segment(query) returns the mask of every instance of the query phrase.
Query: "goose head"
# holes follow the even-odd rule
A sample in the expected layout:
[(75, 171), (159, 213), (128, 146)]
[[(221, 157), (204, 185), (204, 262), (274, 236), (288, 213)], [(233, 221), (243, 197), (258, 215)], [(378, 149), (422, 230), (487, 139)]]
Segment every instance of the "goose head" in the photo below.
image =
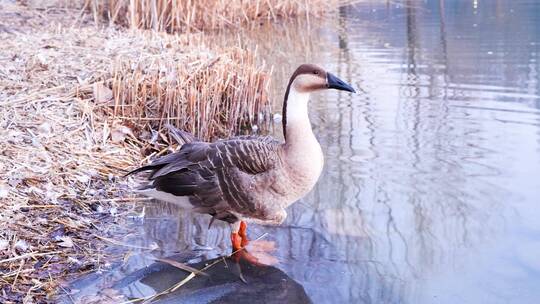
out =
[(355, 91), (351, 86), (332, 74), (326, 71), (317, 65), (309, 64), (301, 64), (296, 70), (291, 77), (289, 84), (291, 88), (300, 93), (309, 93), (321, 90), (332, 89), (340, 90), (355, 93)]
[(322, 68), (316, 65), (310, 64), (301, 64), (295, 71), (289, 80), (284, 99), (282, 116), (283, 132), (287, 141), (287, 123), (298, 125), (298, 124), (309, 125), (309, 120), (307, 108), (310, 94), (318, 91), (332, 89), (355, 93), (355, 91), (351, 86), (332, 74), (326, 71)]

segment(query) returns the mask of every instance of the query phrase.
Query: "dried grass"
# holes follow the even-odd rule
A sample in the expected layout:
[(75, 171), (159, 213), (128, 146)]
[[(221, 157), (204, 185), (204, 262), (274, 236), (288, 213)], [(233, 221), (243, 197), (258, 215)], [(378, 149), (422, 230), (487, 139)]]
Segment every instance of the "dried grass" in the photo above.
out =
[(0, 144), (2, 148), (0, 155), (0, 187), (3, 191), (0, 200), (0, 242), (4, 244), (0, 250), (0, 285), (3, 292), (0, 297), (2, 303), (15, 302), (32, 302), (56, 291), (59, 278), (71, 273), (103, 268), (103, 245), (95, 241), (96, 227), (103, 227), (101, 218), (111, 218), (111, 210), (120, 209), (120, 204), (105, 202), (108, 197), (124, 196), (126, 187), (115, 179), (118, 172), (136, 160), (137, 150), (129, 149), (107, 142), (98, 142), (91, 134), (98, 134), (102, 127), (89, 111), (84, 101), (73, 97), (56, 98), (34, 95), (36, 97), (4, 105), (1, 110)]
[(90, 71), (92, 65), (78, 54), (79, 48), (56, 48), (56, 43), (73, 42), (78, 35), (73, 32), (50, 32), (37, 34), (18, 33), (15, 40), (11, 34), (1, 33), (3, 63), (0, 68), (2, 77), (0, 119), (0, 243), (0, 303), (43, 302), (46, 297), (56, 293), (60, 278), (74, 272), (83, 272), (104, 267), (107, 260), (103, 254), (104, 243), (96, 242), (94, 234), (103, 228), (104, 235), (108, 225), (103, 220), (111, 222), (111, 210), (120, 210), (120, 203), (107, 203), (106, 198), (123, 196), (126, 186), (118, 182), (115, 177), (121, 169), (131, 165), (138, 157), (138, 149), (116, 144), (102, 138), (104, 123), (103, 116), (94, 114), (91, 101), (77, 98), (71, 90), (78, 85), (75, 75), (82, 75)]
[(335, 9), (340, 1), (334, 0), (195, 0), (85, 0), (85, 6), (91, 11), (96, 22), (107, 20), (112, 24), (119, 24), (133, 28), (172, 32), (194, 32), (202, 30), (212, 30), (235, 27), (242, 25), (256, 25), (267, 22), (274, 22), (284, 19), (302, 16), (308, 17), (313, 15), (318, 16)]
[[(135, 58), (126, 56), (116, 59), (113, 65), (111, 74), (106, 75), (106, 80), (85, 93), (91, 93), (104, 112), (115, 121), (122, 121), (137, 137), (141, 136), (147, 142), (154, 143), (168, 133), (167, 124), (191, 132), (201, 139), (208, 139), (219, 137), (227, 137), (240, 133), (250, 127), (267, 129), (271, 107), (267, 94), (269, 82), (269, 74), (263, 65), (257, 65), (254, 54), (238, 48), (223, 49), (219, 55), (214, 55), (203, 49), (193, 53), (184, 53), (173, 48)], [(177, 41), (173, 42), (159, 40), (160, 43), (179, 45)], [(167, 137), (166, 141), (171, 142)]]
[(17, 3), (10, 2), (3, 6), (0, 16), (10, 27), (0, 27), (0, 126), (0, 303), (49, 302), (59, 289), (60, 280), (72, 274), (108, 268), (112, 258), (104, 254), (109, 233), (132, 207), (127, 201), (136, 200), (127, 194), (129, 188), (118, 176), (140, 159), (140, 153), (166, 149), (168, 138), (164, 125), (168, 123), (193, 131), (203, 138), (232, 134), (254, 122), (263, 124), (269, 102), (266, 93), (269, 74), (264, 66), (257, 64), (251, 52), (235, 48), (212, 50), (200, 36), (179, 36), (135, 31), (125, 32), (110, 28), (102, 30), (86, 26), (77, 9), (51, 7), (45, 11), (33, 12)]

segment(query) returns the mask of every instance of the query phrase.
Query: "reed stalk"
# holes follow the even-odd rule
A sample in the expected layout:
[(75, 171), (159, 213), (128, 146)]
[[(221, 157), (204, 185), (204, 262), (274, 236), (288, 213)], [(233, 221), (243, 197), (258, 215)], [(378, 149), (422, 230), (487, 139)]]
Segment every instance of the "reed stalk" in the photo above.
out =
[[(120, 58), (113, 62), (110, 78), (104, 82), (102, 90), (110, 90), (112, 100), (99, 106), (106, 113), (111, 121), (121, 121), (123, 125), (128, 125), (137, 137), (146, 140), (153, 134), (168, 135), (167, 125), (172, 125), (178, 128), (192, 133), (199, 138), (207, 140), (222, 137), (229, 137), (239, 133), (251, 132), (251, 127), (255, 125), (260, 129), (267, 129), (270, 121), (271, 104), (267, 94), (270, 77), (268, 70), (263, 64), (257, 64), (254, 53), (237, 48), (230, 48), (221, 52), (218, 56), (206, 54), (187, 54), (181, 59), (176, 56), (159, 56), (144, 59)], [(95, 89), (92, 93), (96, 102), (101, 99)]]
[(319, 16), (336, 7), (340, 2), (335, 0), (207, 0), (85, 0), (85, 7), (90, 9), (96, 22), (101, 22), (107, 20), (112, 23), (135, 28), (152, 29), (157, 31), (178, 32), (191, 32), (205, 30), (213, 30), (234, 27), (241, 25), (255, 25), (267, 22), (274, 22), (289, 18)]

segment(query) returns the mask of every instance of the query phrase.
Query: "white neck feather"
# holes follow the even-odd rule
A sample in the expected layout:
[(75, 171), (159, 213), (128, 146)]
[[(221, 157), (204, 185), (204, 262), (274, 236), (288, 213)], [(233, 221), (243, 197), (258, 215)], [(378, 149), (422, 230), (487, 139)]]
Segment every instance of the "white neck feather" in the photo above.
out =
[(296, 91), (293, 86), (290, 90), (288, 98), (286, 111), (287, 125), (288, 126), (291, 124), (305, 123), (309, 123), (308, 108), (308, 104), (310, 96), (310, 93), (303, 93)]
[(308, 148), (313, 144), (318, 144), (317, 140), (313, 134), (313, 130), (311, 128), (311, 124), (309, 120), (308, 109), (308, 105), (310, 94), (299, 92), (293, 88), (292, 86), (287, 99), (286, 120), (287, 118), (286, 126), (286, 130), (287, 135), (285, 139), (287, 146), (295, 146)]
[(316, 181), (322, 169), (323, 163), (323, 157), (321, 148), (313, 132), (309, 118), (308, 111), (309, 93), (302, 93), (295, 90), (292, 86), (287, 99), (286, 116), (286, 133), (285, 150), (287, 154), (287, 161), (300, 172), (311, 178), (314, 178), (313, 182)]

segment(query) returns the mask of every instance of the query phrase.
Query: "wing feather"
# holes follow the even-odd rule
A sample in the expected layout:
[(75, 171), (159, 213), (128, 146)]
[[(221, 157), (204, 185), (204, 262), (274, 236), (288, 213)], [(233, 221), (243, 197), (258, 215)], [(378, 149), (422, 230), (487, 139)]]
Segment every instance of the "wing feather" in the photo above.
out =
[[(253, 205), (249, 202), (247, 190), (241, 188), (244, 183), (241, 179), (267, 172), (281, 165), (279, 154), (281, 144), (270, 137), (242, 136), (210, 143), (200, 142), (191, 142), (184, 145), (179, 151), (161, 158), (151, 164), (132, 171), (134, 173), (147, 170), (151, 171), (150, 177), (152, 188), (179, 196), (189, 196), (198, 199), (195, 207), (203, 209), (214, 215), (227, 213), (231, 208), (237, 210), (242, 209), (254, 209)], [(227, 205), (223, 205), (225, 200)]]

